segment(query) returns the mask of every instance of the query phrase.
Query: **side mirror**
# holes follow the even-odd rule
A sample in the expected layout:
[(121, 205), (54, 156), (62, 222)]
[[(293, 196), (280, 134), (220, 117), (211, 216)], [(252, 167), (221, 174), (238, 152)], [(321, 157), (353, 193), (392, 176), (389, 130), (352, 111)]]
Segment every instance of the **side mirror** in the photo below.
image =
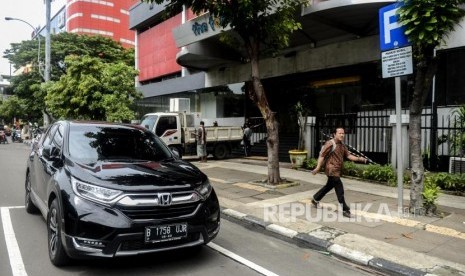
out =
[(171, 148), (171, 150), (176, 157), (179, 158), (181, 157), (179, 156), (181, 156), (178, 148)]
[(54, 160), (59, 159), (59, 150), (57, 147), (50, 145), (44, 146), (42, 153), (43, 157), (47, 159), (48, 160)]

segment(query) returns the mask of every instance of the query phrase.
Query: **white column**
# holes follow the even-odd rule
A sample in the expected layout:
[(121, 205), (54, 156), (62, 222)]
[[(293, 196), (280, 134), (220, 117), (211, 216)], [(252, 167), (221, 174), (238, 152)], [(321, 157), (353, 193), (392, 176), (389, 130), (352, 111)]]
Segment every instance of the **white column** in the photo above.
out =
[(316, 117), (310, 116), (308, 117), (307, 118), (307, 122), (305, 126), (305, 134), (304, 132), (305, 138), (305, 148), (308, 152), (307, 157), (314, 157), (315, 141), (310, 138), (315, 137), (315, 129)]
[[(408, 134), (409, 116), (408, 114), (402, 114), (401, 119), (401, 139), (402, 143), (401, 144), (402, 150), (403, 164), (403, 168), (409, 168), (410, 166), (409, 140)], [(389, 122), (392, 128), (392, 138), (391, 163), (394, 168), (398, 167), (397, 166), (397, 144), (396, 133), (397, 135), (396, 126), (396, 115), (390, 115)]]

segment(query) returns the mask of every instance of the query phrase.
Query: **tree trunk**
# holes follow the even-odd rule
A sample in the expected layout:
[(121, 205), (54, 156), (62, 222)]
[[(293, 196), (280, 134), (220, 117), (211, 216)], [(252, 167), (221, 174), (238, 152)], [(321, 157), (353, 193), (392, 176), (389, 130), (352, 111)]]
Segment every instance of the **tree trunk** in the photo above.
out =
[(259, 76), (259, 70), (258, 55), (256, 56), (251, 56), (252, 85), (253, 89), (252, 99), (260, 111), (264, 119), (267, 130), (267, 140), (268, 172), (268, 183), (273, 185), (278, 184), (281, 182), (279, 167), (279, 138), (278, 123), (275, 117), (275, 113), (270, 109), (264, 89)]
[(432, 49), (426, 49), (424, 55), (430, 58), (427, 58), (422, 62), (418, 63), (416, 67), (415, 85), (412, 100), (410, 107), (409, 138), (409, 142), (411, 157), (411, 178), (410, 199), (409, 210), (411, 214), (424, 215), (423, 203), (424, 171), (423, 161), (421, 151), (421, 118), (422, 110), (432, 83), (433, 78), (436, 71), (437, 65), (436, 61), (432, 54)]

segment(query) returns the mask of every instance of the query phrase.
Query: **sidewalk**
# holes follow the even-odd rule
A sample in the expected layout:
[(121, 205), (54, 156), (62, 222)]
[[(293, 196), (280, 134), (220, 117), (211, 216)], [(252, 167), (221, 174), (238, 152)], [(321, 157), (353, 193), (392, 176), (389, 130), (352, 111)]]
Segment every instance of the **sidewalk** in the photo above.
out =
[[(299, 183), (294, 186), (277, 188), (261, 185), (256, 181), (266, 179), (267, 169), (265, 160), (242, 159), (232, 159), (225, 161), (210, 160), (206, 163), (192, 162), (208, 175), (219, 197), (223, 216), (246, 225), (265, 229), (273, 234), (329, 255), (334, 255), (393, 274), (410, 275), (465, 275), (465, 198), (442, 194), (439, 199), (439, 211), (444, 213), (444, 217), (413, 217), (406, 212), (399, 214), (397, 208), (397, 188), (347, 178), (343, 178), (346, 200), (351, 207), (354, 218), (344, 218), (337, 210), (337, 200), (333, 190), (321, 201), (324, 209), (316, 209), (312, 207), (310, 200), (312, 196), (327, 181), (324, 173), (313, 176), (310, 172), (291, 169), (289, 163), (280, 163), (281, 177)], [(409, 190), (404, 190), (404, 207), (408, 206)]]

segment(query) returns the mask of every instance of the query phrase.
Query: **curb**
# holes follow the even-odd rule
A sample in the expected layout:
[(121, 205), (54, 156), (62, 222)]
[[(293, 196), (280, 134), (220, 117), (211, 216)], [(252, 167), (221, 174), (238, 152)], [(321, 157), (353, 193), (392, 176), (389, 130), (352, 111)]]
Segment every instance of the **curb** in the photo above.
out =
[(222, 218), (240, 224), (249, 229), (262, 231), (273, 236), (292, 242), (304, 247), (315, 250), (326, 255), (332, 255), (369, 267), (373, 268), (381, 272), (392, 274), (401, 275), (423, 276), (428, 274), (428, 272), (398, 264), (385, 259), (374, 256), (336, 244), (330, 241), (313, 236), (306, 233), (298, 232), (292, 229), (275, 224), (266, 222), (259, 218), (242, 213), (232, 209), (227, 209), (221, 208)]

